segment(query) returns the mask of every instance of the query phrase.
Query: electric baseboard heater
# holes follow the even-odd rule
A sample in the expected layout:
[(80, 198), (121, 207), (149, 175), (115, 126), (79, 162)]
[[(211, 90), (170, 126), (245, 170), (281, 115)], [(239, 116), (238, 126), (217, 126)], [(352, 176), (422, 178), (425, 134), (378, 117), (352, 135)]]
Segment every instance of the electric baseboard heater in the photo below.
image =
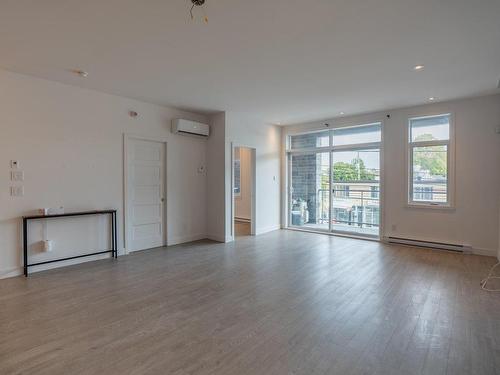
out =
[(468, 245), (453, 244), (440, 242), (420, 240), (399, 237), (387, 236), (387, 242), (395, 244), (400, 244), (412, 246), (428, 248), (459, 252), (461, 253), (468, 254), (472, 253), (472, 247)]

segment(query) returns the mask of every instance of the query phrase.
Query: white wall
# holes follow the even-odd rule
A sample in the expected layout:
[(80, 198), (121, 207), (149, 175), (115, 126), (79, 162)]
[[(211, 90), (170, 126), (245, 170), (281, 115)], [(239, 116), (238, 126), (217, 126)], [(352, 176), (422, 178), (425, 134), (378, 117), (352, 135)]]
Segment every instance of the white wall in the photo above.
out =
[[(169, 121), (176, 116), (201, 121), (208, 121), (204, 116), (144, 103), (138, 101), (12, 73), (0, 69), (0, 106), (2, 117), (0, 124), (0, 277), (18, 274), (22, 263), (20, 217), (38, 208), (64, 205), (67, 211), (108, 208), (118, 208), (119, 250), (123, 251), (123, 133), (130, 133), (151, 136), (167, 137), (167, 232), (169, 244), (206, 237), (206, 176), (197, 173), (197, 168), (206, 163), (207, 144), (205, 140), (171, 134)], [(107, 232), (101, 226), (106, 219), (89, 218), (48, 223), (48, 234), (55, 242), (54, 254), (33, 254), (33, 261), (69, 255), (92, 248), (105, 246), (108, 242)], [(25, 197), (10, 197), (10, 159), (18, 159), (25, 174)], [(41, 239), (41, 227), (34, 225), (30, 239), (31, 245)], [(136, 110), (139, 115), (135, 120), (128, 116), (128, 110)]]
[(228, 242), (233, 240), (232, 225), (232, 207), (231, 180), (232, 176), (231, 151), (232, 146), (243, 146), (256, 149), (256, 192), (256, 226), (255, 231), (257, 235), (280, 228), (280, 171), (281, 129), (245, 113), (224, 112), (211, 117), (212, 134), (208, 142), (207, 160), (208, 164), (208, 211), (207, 215), (208, 237), (221, 242)]
[(252, 156), (251, 149), (243, 147), (239, 147), (235, 149), (235, 155), (238, 155), (240, 162), (240, 195), (235, 196), (234, 209), (235, 213), (234, 214), (236, 218), (247, 220), (251, 220), (251, 207), (252, 199), (251, 201), (252, 190), (251, 171)]
[[(500, 125), (500, 95), (439, 103), (339, 119), (326, 120), (334, 127), (349, 124), (359, 124), (382, 120), (384, 141), (384, 189), (385, 211), (384, 224), (386, 236), (393, 235), (405, 237), (471, 245), (476, 253), (495, 256), (499, 247), (499, 203), (498, 196), (500, 189), (500, 135), (495, 131)], [(455, 123), (456, 171), (455, 209), (447, 210), (412, 208), (407, 206), (407, 193), (405, 188), (406, 170), (406, 129), (409, 117), (445, 113), (453, 113)], [(282, 136), (283, 145), (288, 134), (296, 132), (324, 128), (325, 120), (317, 122), (285, 127)], [(282, 221), (286, 223), (286, 184), (284, 184), (282, 199)], [(285, 155), (283, 151), (283, 176), (285, 176)], [(392, 225), (396, 225), (396, 230), (392, 230)], [(390, 113), (390, 118), (385, 117)]]
[(274, 125), (268, 124), (261, 120), (246, 113), (226, 112), (226, 201), (226, 224), (225, 229), (227, 241), (232, 239), (231, 206), (231, 145), (238, 146), (244, 146), (256, 149), (256, 189), (255, 193), (256, 199), (256, 223), (255, 231), (257, 235), (280, 228), (280, 156), (281, 146), (280, 141), (281, 129)]
[(226, 114), (223, 112), (212, 116), (211, 121), (211, 133), (207, 143), (207, 214), (206, 218), (207, 222), (207, 234), (210, 239), (222, 242), (226, 242), (225, 227), (225, 196), (226, 192), (225, 179), (225, 140)]

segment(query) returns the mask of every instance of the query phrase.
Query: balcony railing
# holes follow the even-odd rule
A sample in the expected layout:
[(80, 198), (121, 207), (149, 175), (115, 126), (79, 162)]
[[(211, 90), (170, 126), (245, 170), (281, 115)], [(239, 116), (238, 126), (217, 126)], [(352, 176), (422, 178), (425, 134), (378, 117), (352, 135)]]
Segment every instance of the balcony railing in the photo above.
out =
[[(367, 227), (379, 227), (379, 199), (380, 193), (379, 184), (363, 185), (371, 190), (360, 189), (359, 186), (352, 186), (352, 182), (344, 184), (336, 183), (336, 187), (331, 189), (333, 196), (332, 218), (331, 219), (332, 224), (341, 224), (354, 225), (360, 228)], [(318, 189), (317, 194), (318, 211), (317, 220), (319, 224), (328, 224), (330, 212), (330, 189)]]

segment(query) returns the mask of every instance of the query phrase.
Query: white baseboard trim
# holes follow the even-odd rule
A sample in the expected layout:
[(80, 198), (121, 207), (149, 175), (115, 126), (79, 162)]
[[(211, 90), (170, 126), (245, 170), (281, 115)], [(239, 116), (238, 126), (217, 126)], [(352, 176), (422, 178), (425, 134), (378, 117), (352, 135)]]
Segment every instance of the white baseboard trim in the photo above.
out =
[(223, 243), (227, 241), (226, 240), (224, 236), (214, 235), (207, 235), (204, 237), (210, 240)]
[(171, 246), (190, 242), (206, 239), (208, 235), (204, 234), (194, 234), (196, 235), (192, 235), (179, 237), (168, 238), (167, 246)]
[[(101, 260), (110, 259), (110, 254), (99, 254), (101, 255), (96, 255), (85, 258), (80, 258), (76, 259), (64, 260), (56, 263), (44, 264), (46, 265), (33, 266), (29, 268), (29, 274), (65, 267), (70, 266)], [(23, 274), (23, 267), (7, 270), (0, 270), (0, 279), (15, 277)]]
[(281, 225), (279, 224), (277, 225), (275, 225), (263, 228), (256, 228), (256, 235), (260, 235), (263, 234), (277, 230), (279, 230), (281, 229)]
[(23, 268), (22, 267), (16, 268), (0, 270), (0, 279), (4, 279), (8, 278), (15, 277), (19, 276), (23, 274)]
[(494, 257), (498, 257), (499, 255), (497, 251), (493, 249), (476, 248), (472, 248), (472, 254), (476, 255), (489, 256)]

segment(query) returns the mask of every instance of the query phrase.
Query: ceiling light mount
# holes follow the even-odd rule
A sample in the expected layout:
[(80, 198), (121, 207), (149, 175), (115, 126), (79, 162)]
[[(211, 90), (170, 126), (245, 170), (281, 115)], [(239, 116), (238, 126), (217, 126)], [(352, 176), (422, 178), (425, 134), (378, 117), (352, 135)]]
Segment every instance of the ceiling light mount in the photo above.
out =
[(421, 71), (423, 70), (425, 66), (420, 64), (415, 66), (414, 66), (413, 70), (417, 71)]
[(204, 19), (205, 23), (208, 23), (208, 18), (203, 7), (205, 3), (205, 0), (191, 0), (192, 5), (190, 9), (190, 15), (192, 20), (194, 20), (194, 16), (193, 11), (195, 7), (201, 7), (201, 8), (203, 11), (203, 21)]

